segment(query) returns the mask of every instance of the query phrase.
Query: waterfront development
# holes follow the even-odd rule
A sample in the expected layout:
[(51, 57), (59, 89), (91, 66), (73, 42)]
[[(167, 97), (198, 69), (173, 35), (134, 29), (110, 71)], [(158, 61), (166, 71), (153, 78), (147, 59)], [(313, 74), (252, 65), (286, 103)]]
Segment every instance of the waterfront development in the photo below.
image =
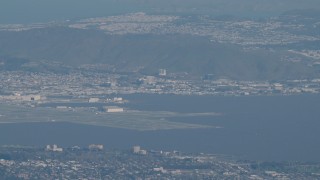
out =
[[(8, 24), (0, 24), (0, 179), (258, 179), (320, 179), (320, 130), (320, 49), (320, 11), (316, 9), (298, 9), (305, 7), (289, 0), (273, 0), (273, 3), (261, 2), (259, 6), (250, 1), (233, 2), (246, 5), (233, 8), (232, 12), (242, 8), (244, 16), (230, 16), (219, 11), (222, 6), (229, 6), (234, 3), (221, 1), (199, 0), (202, 7), (196, 7), (197, 2), (183, 0), (151, 2), (142, 1), (110, 0), (112, 6), (96, 8), (104, 12), (119, 3), (129, 8), (120, 12), (96, 13), (86, 16), (85, 8), (71, 16), (58, 18), (49, 22), (37, 22), (26, 17)], [(73, 4), (73, 10), (84, 3), (106, 5), (107, 1), (91, 2), (78, 0), (63, 1), (63, 7)], [(262, 8), (261, 3), (284, 7), (276, 13), (270, 12), (269, 6)], [(256, 9), (269, 11), (270, 15), (262, 16)], [(249, 4), (253, 5), (254, 17), (247, 10)], [(33, 9), (28, 6), (19, 6), (17, 16), (22, 12), (20, 7)], [(133, 10), (128, 6), (140, 2)], [(6, 14), (1, 22), (11, 19)], [(9, 2), (0, 5), (0, 9), (7, 6)], [(292, 8), (284, 8), (285, 2)], [(176, 6), (162, 8), (166, 4)], [(185, 5), (179, 9), (178, 3)], [(50, 1), (53, 5), (59, 1)], [(7, 10), (0, 13), (7, 14)], [(84, 15), (75, 17), (79, 13)]]
[(141, 149), (140, 146), (134, 146), (132, 150), (105, 150), (102, 145), (96, 145), (92, 144), (87, 147), (82, 147), (76, 146), (67, 148), (63, 148), (53, 145), (54, 149), (43, 148), (39, 147), (7, 146), (0, 147), (0, 174), (3, 179), (48, 179), (52, 178), (63, 179), (297, 179), (317, 179), (320, 175), (320, 163), (299, 163), (273, 162), (241, 161), (233, 159), (232, 157), (214, 154), (192, 154), (175, 151), (147, 150)]
[[(278, 96), (246, 96), (236, 97), (157, 95), (135, 94), (137, 95), (122, 95), (129, 102), (121, 105), (126, 109), (134, 109), (139, 112), (146, 112), (150, 115), (154, 113), (163, 116), (163, 112), (175, 112), (173, 117), (166, 115), (164, 120), (160, 117), (153, 117), (148, 121), (126, 121), (131, 124), (123, 124), (124, 120), (117, 118), (127, 115), (122, 113), (109, 114), (101, 111), (98, 116), (114, 117), (114, 119), (105, 118), (103, 125), (90, 123), (91, 119), (79, 118), (88, 123), (80, 124), (75, 120), (69, 120), (58, 115), (78, 108), (57, 109), (55, 104), (51, 107), (28, 107), (35, 113), (39, 113), (41, 108), (51, 112), (56, 112), (54, 120), (45, 118), (37, 117), (38, 123), (28, 123), (33, 119), (19, 119), (20, 123), (8, 124), (0, 124), (0, 139), (1, 145), (13, 145), (17, 144), (43, 146), (56, 143), (66, 147), (77, 145), (85, 146), (90, 143), (96, 143), (111, 147), (122, 149), (138, 144), (149, 149), (179, 150), (185, 152), (196, 152), (215, 153), (238, 156), (242, 159), (282, 161), (320, 161), (318, 154), (320, 150), (319, 142), (318, 119), (320, 115), (318, 109), (320, 103), (318, 95)], [(81, 113), (90, 113), (95, 117), (95, 110), (88, 112)], [(150, 125), (159, 125), (158, 128), (151, 128)], [(218, 115), (210, 114), (205, 114), (213, 111)], [(193, 128), (182, 128), (188, 126)], [(83, 107), (88, 109), (92, 104), (88, 107)], [(2, 115), (1, 119), (5, 120)]]

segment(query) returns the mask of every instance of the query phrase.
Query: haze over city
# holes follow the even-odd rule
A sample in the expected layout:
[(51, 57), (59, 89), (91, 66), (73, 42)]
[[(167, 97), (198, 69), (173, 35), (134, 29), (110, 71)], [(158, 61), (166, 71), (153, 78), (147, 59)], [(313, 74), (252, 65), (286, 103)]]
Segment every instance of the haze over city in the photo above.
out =
[(183, 0), (97, 0), (93, 1), (81, 0), (2, 0), (0, 7), (0, 179), (222, 179), (320, 179), (319, 108), (320, 104), (320, 2), (316, 0)]

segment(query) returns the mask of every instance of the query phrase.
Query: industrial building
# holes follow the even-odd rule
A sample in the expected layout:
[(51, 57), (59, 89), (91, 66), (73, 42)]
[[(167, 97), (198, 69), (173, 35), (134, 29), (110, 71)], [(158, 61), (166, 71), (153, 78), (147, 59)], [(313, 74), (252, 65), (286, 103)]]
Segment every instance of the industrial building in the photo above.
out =
[(31, 95), (33, 94), (29, 95), (25, 95), (23, 96), (19, 94), (15, 94), (16, 99), (21, 99), (23, 101), (40, 101), (41, 100), (41, 96), (39, 95)]
[(88, 102), (90, 103), (94, 103), (99, 102), (100, 99), (98, 98), (89, 98)]
[(89, 150), (103, 150), (104, 146), (100, 144), (92, 144), (88, 146)]
[(40, 95), (23, 95), (16, 93), (15, 95), (3, 96), (2, 95), (0, 99), (7, 100), (25, 101), (39, 101), (43, 99)]
[(105, 106), (104, 109), (106, 112), (114, 113), (119, 112), (124, 112), (124, 109), (120, 107), (114, 106)]
[(121, 97), (114, 97), (113, 100), (115, 102), (122, 102), (123, 100), (123, 98)]
[(46, 151), (61, 152), (63, 151), (63, 148), (58, 147), (55, 143), (54, 145), (50, 146), (52, 145), (47, 145), (46, 147)]
[(133, 148), (132, 149), (134, 154), (138, 154), (145, 155), (147, 154), (147, 151), (140, 148), (142, 147), (139, 146), (133, 146)]

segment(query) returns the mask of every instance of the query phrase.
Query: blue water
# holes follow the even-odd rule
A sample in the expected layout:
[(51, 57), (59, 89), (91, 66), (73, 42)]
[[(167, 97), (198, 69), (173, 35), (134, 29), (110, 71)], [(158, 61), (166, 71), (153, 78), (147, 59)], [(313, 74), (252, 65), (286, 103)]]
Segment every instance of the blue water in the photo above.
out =
[(0, 144), (44, 145), (56, 143), (62, 146), (71, 146), (75, 145), (84, 146), (93, 143), (99, 143), (104, 144), (106, 148), (118, 148), (125, 149), (137, 144), (148, 149), (178, 150), (188, 152), (201, 152), (234, 155), (244, 159), (278, 161), (320, 161), (320, 110), (320, 96), (316, 95), (286, 96), (256, 97), (226, 97), (198, 96), (152, 95), (131, 95), (123, 96), (131, 101), (127, 106), (133, 109), (187, 112), (221, 112), (223, 116), (205, 117), (179, 118), (171, 119), (175, 121), (184, 121), (184, 122), (222, 126), (222, 129), (171, 130), (139, 132), (130, 130), (65, 123), (36, 123), (14, 124), (0, 124)]

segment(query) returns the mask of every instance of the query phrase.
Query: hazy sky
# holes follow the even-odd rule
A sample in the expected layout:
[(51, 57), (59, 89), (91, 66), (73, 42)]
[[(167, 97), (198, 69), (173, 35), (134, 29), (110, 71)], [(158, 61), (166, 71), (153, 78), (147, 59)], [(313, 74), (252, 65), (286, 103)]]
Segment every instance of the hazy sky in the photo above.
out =
[(295, 9), (320, 8), (320, 0), (0, 0), (0, 23), (14, 23), (43, 22), (55, 20), (103, 16), (132, 12), (142, 11), (159, 13), (160, 12), (167, 12), (172, 13), (176, 12), (181, 13), (200, 13), (218, 15), (225, 15), (227, 14), (245, 16), (268, 16), (277, 15), (285, 11)]

